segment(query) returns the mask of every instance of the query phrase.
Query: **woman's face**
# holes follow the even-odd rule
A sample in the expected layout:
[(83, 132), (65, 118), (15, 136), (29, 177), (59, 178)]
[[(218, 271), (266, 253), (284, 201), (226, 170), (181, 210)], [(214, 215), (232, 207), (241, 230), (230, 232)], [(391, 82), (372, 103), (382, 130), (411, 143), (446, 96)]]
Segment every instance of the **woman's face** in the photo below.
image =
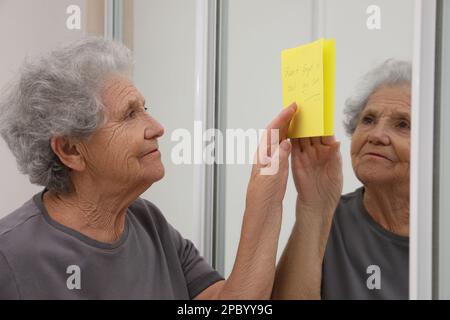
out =
[(161, 179), (164, 175), (164, 169), (158, 149), (158, 138), (162, 136), (164, 131), (163, 127), (144, 110), (145, 100), (130, 80), (124, 77), (113, 76), (106, 81), (100, 92), (100, 96), (105, 109), (106, 123), (87, 141), (82, 146), (82, 152), (87, 164), (87, 169), (92, 177), (106, 186), (119, 187), (125, 190), (129, 188), (147, 189), (152, 183)]
[(410, 105), (411, 97), (410, 86), (387, 86), (379, 88), (369, 98), (365, 108), (361, 113), (356, 129), (352, 136), (351, 147), (351, 155), (353, 168), (358, 179), (365, 185), (376, 184), (409, 183), (410, 163), (410, 126), (411, 120), (410, 113), (411, 109)]

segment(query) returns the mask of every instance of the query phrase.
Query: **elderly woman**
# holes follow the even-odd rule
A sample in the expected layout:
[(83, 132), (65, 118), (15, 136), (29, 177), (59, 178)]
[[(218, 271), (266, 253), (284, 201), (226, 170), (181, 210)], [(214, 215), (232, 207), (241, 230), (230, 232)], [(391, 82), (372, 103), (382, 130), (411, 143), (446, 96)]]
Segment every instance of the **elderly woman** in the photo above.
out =
[[(265, 161), (255, 162), (248, 188), (241, 238), (234, 267), (228, 279), (224, 279), (208, 265), (190, 241), (185, 239), (168, 223), (155, 205), (138, 196), (164, 176), (164, 170), (157, 141), (163, 134), (163, 127), (146, 111), (145, 100), (128, 77), (132, 65), (130, 51), (120, 44), (94, 38), (87, 38), (57, 50), (24, 65), (16, 82), (11, 85), (1, 104), (0, 123), (1, 134), (16, 157), (20, 170), (29, 176), (31, 182), (45, 187), (43, 191), (0, 221), (0, 299), (186, 299), (237, 298), (262, 299), (270, 297), (275, 271), (275, 256), (281, 224), (282, 205), (288, 173), (288, 156), (292, 147), (285, 137), (289, 122), (295, 111), (295, 106), (283, 110), (271, 123), (267, 129), (281, 129), (280, 140), (269, 147), (266, 138), (259, 147)], [(273, 175), (260, 175), (260, 170), (275, 164), (279, 170)]]
[(337, 144), (330, 145), (326, 137), (297, 140), (293, 142), (292, 166), (297, 192), (296, 222), (278, 267), (273, 294), (274, 298), (339, 299), (408, 299), (409, 201), (410, 132), (410, 106), (411, 66), (408, 62), (389, 60), (367, 74), (355, 96), (347, 100), (345, 127), (351, 138), (351, 156), (354, 173), (364, 186), (351, 193), (342, 196), (342, 168)]

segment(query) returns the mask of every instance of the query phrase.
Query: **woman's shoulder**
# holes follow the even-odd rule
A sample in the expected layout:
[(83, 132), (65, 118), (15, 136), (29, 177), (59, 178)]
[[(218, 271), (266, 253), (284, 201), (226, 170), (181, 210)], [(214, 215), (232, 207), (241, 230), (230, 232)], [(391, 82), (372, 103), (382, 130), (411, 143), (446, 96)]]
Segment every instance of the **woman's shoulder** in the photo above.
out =
[(33, 255), (36, 246), (40, 242), (36, 240), (36, 235), (41, 228), (42, 224), (41, 214), (33, 199), (30, 199), (21, 206), (1, 219), (0, 220), (0, 254), (10, 258), (12, 256), (27, 262)]
[(146, 199), (139, 197), (130, 205), (128, 209), (131, 216), (147, 229), (152, 229), (156, 228), (158, 230), (168, 228), (169, 224), (160, 209), (152, 202)]
[(342, 223), (347, 223), (349, 219), (352, 220), (357, 216), (359, 216), (362, 210), (363, 197), (363, 193), (364, 187), (362, 186), (352, 192), (342, 195), (335, 211), (334, 218), (334, 222), (339, 224)]
[(21, 232), (23, 227), (27, 227), (28, 225), (33, 223), (35, 218), (40, 216), (40, 211), (34, 202), (32, 198), (24, 203), (23, 205), (8, 214), (4, 217), (0, 219), (0, 239), (10, 234)]
[(165, 220), (165, 219), (160, 209), (152, 202), (148, 200), (141, 197), (139, 197), (130, 205), (128, 209), (130, 210), (133, 215), (140, 216), (149, 216), (153, 218), (154, 219), (161, 220)]
[(163, 242), (170, 242), (176, 245), (183, 241), (183, 238), (176, 228), (169, 223), (159, 208), (155, 204), (148, 200), (143, 198), (138, 198), (129, 207), (130, 212), (133, 220), (148, 233), (158, 237)]
[(358, 202), (362, 200), (362, 198), (364, 187), (362, 186), (360, 187), (359, 187), (353, 191), (342, 195), (340, 199), (339, 204), (340, 205), (348, 206), (350, 204), (354, 202)]

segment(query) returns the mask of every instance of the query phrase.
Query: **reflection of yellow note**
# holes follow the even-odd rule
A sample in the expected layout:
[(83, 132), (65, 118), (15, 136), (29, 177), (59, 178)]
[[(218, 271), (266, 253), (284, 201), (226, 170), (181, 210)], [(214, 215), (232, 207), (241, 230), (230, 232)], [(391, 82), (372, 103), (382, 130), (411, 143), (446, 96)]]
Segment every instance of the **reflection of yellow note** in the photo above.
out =
[(288, 133), (288, 137), (292, 138), (333, 135), (334, 125), (334, 88), (335, 66), (335, 39), (326, 40), (320, 39), (309, 44), (282, 51), (282, 64), (283, 106), (286, 107), (295, 101), (299, 107), (296, 114), (291, 122)]

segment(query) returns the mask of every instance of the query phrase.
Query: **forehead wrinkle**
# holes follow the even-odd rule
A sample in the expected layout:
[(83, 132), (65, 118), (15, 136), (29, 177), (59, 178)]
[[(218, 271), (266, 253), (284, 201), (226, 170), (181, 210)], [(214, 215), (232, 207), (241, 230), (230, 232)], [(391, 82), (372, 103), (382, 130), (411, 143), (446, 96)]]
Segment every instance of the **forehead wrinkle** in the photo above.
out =
[(117, 96), (119, 99), (123, 99), (125, 95), (126, 97), (130, 92), (131, 91), (133, 90), (133, 85), (129, 84), (125, 86), (124, 86), (117, 95)]
[(369, 98), (367, 105), (376, 104), (381, 104), (386, 105), (384, 104), (392, 105), (392, 104), (401, 106), (410, 107), (410, 103), (409, 99), (406, 101), (400, 97), (375, 97), (377, 96)]
[(111, 81), (111, 83), (106, 83), (108, 84), (104, 87), (103, 94), (105, 95), (109, 95), (109, 92), (113, 92), (117, 89), (116, 88), (120, 86), (120, 82), (116, 81)]
[(128, 103), (135, 103), (139, 104), (140, 103), (143, 105), (145, 105), (145, 99), (139, 91), (133, 85), (132, 90), (132, 96), (128, 99)]
[(105, 83), (103, 87), (103, 91), (104, 93), (108, 93), (111, 91), (116, 91), (116, 89), (121, 87), (123, 86), (122, 90), (120, 91), (118, 95), (120, 95), (124, 89), (129, 88), (127, 87), (133, 86), (129, 79), (121, 77), (112, 77), (114, 78), (109, 78)]
[(110, 109), (112, 108), (114, 111), (116, 102), (115, 98), (114, 101), (111, 96), (111, 93), (114, 93), (121, 83), (114, 81), (110, 83), (108, 81), (107, 85), (104, 88), (101, 93), (102, 99), (105, 103), (105, 104), (110, 106), (109, 110)]
[(381, 111), (380, 108), (372, 107), (368, 107), (362, 112), (362, 116), (363, 115), (371, 114), (378, 117), (403, 118), (402, 117), (410, 119), (410, 112), (406, 112), (402, 110), (388, 109), (387, 111), (384, 107)]
[(410, 118), (410, 114), (409, 112), (399, 111), (394, 111), (392, 112), (394, 117), (399, 118)]
[(110, 112), (117, 117), (129, 108), (130, 102), (134, 102), (145, 99), (143, 97), (131, 81), (127, 78), (120, 77), (118, 78), (110, 78), (105, 85), (102, 93), (103, 97), (103, 101), (110, 106), (109, 111)]
[(381, 105), (390, 105), (394, 104), (399, 106), (410, 107), (411, 99), (410, 91), (406, 92), (402, 89), (399, 90), (392, 93), (392, 89), (387, 88), (380, 89), (372, 94), (369, 98), (366, 105), (372, 105), (370, 104)]
[[(135, 95), (133, 95), (134, 88), (131, 84), (130, 86), (123, 88), (118, 97), (119, 111), (119, 112), (124, 110), (128, 109), (129, 103), (132, 101), (136, 101), (137, 99)], [(132, 97), (128, 98), (127, 98), (131, 93), (132, 95)]]
[(142, 98), (139, 94), (137, 90), (133, 87), (129, 92), (128, 91), (124, 97), (124, 99), (127, 99), (128, 104), (133, 103), (140, 104), (138, 103), (143, 103), (143, 99)]
[(128, 85), (121, 89), (117, 96), (119, 100), (123, 101), (128, 95), (129, 93), (133, 91), (133, 87), (132, 85)]
[[(410, 106), (409, 102), (405, 102), (402, 98), (391, 98), (387, 99), (383, 99), (382, 101), (377, 101), (370, 98), (364, 110), (363, 114), (372, 113), (377, 115), (381, 114), (384, 115), (385, 113), (394, 114), (402, 114), (409, 117), (410, 115)], [(388, 110), (385, 108), (388, 107)], [(391, 107), (394, 106), (394, 108)]]

